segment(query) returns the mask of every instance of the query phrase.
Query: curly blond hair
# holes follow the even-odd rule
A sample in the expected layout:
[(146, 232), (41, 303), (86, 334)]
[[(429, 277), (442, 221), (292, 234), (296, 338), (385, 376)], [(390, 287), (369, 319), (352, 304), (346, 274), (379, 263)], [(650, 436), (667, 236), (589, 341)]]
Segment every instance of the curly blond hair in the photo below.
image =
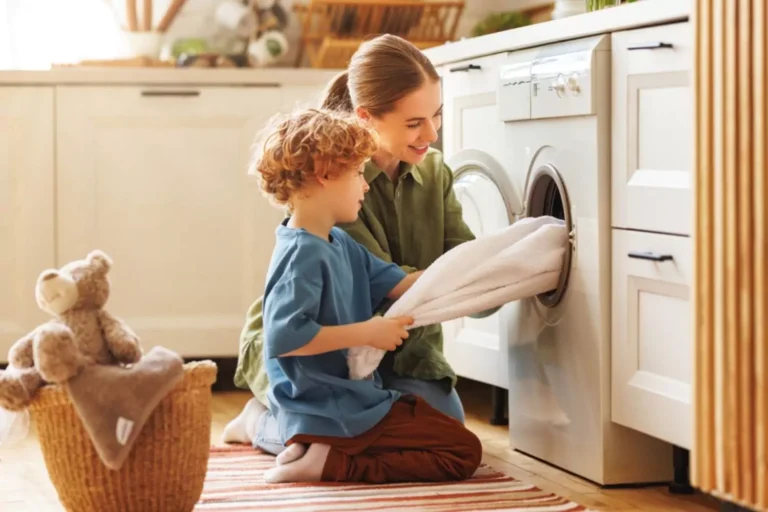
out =
[(291, 207), (291, 198), (309, 184), (314, 183), (316, 178), (334, 179), (350, 171), (357, 171), (378, 149), (378, 141), (374, 131), (352, 114), (322, 109), (307, 109), (292, 114), (281, 120), (279, 115), (259, 137), (263, 142), (257, 144), (249, 174), (258, 175), (262, 192), (278, 205)]

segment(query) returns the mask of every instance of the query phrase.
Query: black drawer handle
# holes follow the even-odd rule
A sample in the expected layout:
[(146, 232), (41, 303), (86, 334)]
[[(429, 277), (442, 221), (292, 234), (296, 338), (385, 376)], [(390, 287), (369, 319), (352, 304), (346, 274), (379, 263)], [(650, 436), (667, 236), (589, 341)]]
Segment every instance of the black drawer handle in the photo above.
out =
[(669, 49), (673, 48), (673, 43), (657, 42), (654, 43), (643, 43), (634, 45), (630, 45), (627, 49), (630, 51), (637, 50), (645, 50), (662, 49), (664, 48)]
[(196, 90), (141, 90), (141, 96), (146, 97), (196, 97), (200, 95), (200, 91)]
[(632, 251), (634, 252), (629, 252), (628, 256), (631, 258), (638, 259), (660, 262), (673, 260), (673, 256), (669, 254), (661, 254), (650, 252), (642, 252)]
[(460, 66), (452, 68), (450, 68), (449, 72), (467, 72), (471, 70), (479, 70), (483, 68), (479, 65), (473, 64), (469, 64), (465, 66)]

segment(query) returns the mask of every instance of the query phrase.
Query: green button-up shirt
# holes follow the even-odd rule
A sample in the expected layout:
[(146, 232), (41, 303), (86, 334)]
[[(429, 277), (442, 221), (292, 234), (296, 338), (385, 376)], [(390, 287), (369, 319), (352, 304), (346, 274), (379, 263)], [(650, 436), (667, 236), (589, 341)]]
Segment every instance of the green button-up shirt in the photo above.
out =
[[(366, 165), (365, 176), (370, 188), (357, 221), (341, 227), (376, 256), (388, 262), (395, 262), (407, 272), (425, 269), (446, 251), (475, 237), (463, 220), (461, 207), (453, 191), (453, 174), (445, 164), (441, 152), (430, 150), (423, 161), (415, 166), (403, 165), (398, 179), (393, 181), (377, 166), (371, 162)], [(411, 330), (409, 337), (396, 352), (387, 353), (379, 368), (384, 378), (393, 374), (424, 380), (437, 380), (448, 379), (453, 386), (457, 377), (442, 354), (442, 330), (439, 324)], [(239, 360), (234, 383), (239, 387), (251, 390), (260, 402), (267, 404), (268, 381), (262, 361), (262, 300), (260, 297), (250, 308), (241, 336)], [(378, 313), (383, 313), (390, 304), (385, 304)]]

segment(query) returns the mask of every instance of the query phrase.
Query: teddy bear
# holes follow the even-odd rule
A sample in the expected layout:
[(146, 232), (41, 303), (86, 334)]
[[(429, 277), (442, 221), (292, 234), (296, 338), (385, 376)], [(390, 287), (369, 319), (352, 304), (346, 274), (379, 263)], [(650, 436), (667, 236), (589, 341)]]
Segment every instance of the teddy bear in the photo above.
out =
[(102, 251), (94, 250), (84, 259), (71, 262), (59, 269), (44, 270), (37, 279), (35, 291), (36, 302), (40, 308), (55, 318), (40, 325), (14, 343), (9, 352), (8, 368), (0, 373), (0, 407), (13, 412), (22, 410), (28, 406), (38, 389), (46, 383), (61, 384), (78, 375), (87, 365), (130, 365), (143, 358), (139, 338), (122, 320), (112, 315), (104, 307), (110, 295), (109, 272), (112, 266), (112, 260)]

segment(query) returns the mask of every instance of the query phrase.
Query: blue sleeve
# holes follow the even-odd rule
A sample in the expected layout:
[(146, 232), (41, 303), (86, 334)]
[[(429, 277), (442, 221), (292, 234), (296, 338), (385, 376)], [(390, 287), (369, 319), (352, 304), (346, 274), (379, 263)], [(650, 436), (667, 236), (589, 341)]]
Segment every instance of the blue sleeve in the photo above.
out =
[(320, 305), (322, 286), (321, 282), (303, 277), (292, 277), (277, 283), (265, 298), (263, 308), (264, 342), (264, 352), (266, 358), (276, 358), (305, 346), (317, 335), (321, 327), (317, 321)]
[(348, 242), (355, 247), (360, 257), (367, 272), (370, 285), (371, 308), (375, 310), (386, 297), (389, 292), (407, 276), (407, 273), (400, 268), (397, 264), (386, 262), (374, 255), (366, 248), (350, 237)]

